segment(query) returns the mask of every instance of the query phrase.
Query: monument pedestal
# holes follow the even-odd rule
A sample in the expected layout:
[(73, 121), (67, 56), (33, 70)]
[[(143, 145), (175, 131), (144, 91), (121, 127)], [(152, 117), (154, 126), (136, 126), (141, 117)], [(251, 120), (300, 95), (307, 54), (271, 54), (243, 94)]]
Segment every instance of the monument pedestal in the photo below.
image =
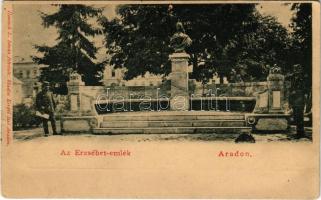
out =
[(61, 132), (76, 133), (82, 133), (82, 132), (86, 133), (91, 132), (93, 128), (97, 128), (98, 124), (98, 119), (94, 116), (82, 116), (83, 112), (84, 102), (82, 98), (82, 89), (85, 85), (85, 83), (81, 80), (81, 76), (77, 73), (72, 73), (70, 76), (70, 80), (67, 84), (68, 88), (69, 102), (70, 106), (70, 110), (66, 111), (66, 116), (62, 116), (60, 120)]
[(284, 114), (284, 109), (283, 107), (285, 102), (284, 93), (284, 76), (281, 74), (269, 74), (269, 76), (267, 78), (269, 97), (269, 103), (268, 107), (269, 113), (279, 113)]
[(169, 56), (169, 57), (171, 61), (172, 72), (171, 73), (171, 93), (170, 106), (171, 110), (180, 111), (189, 110), (189, 103), (188, 82), (188, 63), (189, 55), (185, 53), (174, 53)]
[(70, 76), (70, 80), (67, 84), (68, 88), (69, 101), (70, 105), (70, 112), (69, 110), (68, 114), (78, 115), (81, 115), (81, 87), (85, 85), (83, 81), (81, 80), (81, 76), (77, 73), (72, 73)]
[(254, 110), (253, 114), (247, 115), (247, 120), (250, 125), (252, 125), (254, 131), (287, 131), (289, 128), (289, 121), (290, 115), (285, 113), (284, 108), (286, 101), (284, 94), (284, 76), (279, 73), (270, 73), (267, 78), (267, 89), (264, 91), (258, 94), (256, 106)]

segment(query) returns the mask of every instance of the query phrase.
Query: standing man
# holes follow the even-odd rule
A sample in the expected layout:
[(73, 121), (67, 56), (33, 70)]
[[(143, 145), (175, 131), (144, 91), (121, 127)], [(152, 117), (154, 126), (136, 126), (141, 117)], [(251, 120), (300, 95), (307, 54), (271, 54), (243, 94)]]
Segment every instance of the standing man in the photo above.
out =
[(53, 96), (53, 94), (50, 90), (49, 82), (44, 82), (42, 86), (42, 90), (37, 94), (36, 99), (36, 108), (40, 113), (44, 113), (49, 115), (49, 119), (43, 118), (42, 117), (43, 123), (44, 133), (45, 137), (48, 137), (49, 133), (48, 126), (48, 120), (50, 120), (53, 132), (53, 135), (58, 135), (56, 129), (56, 123), (54, 115), (54, 113), (56, 106)]
[(296, 136), (294, 136), (298, 139), (306, 137), (305, 135), (304, 128), (304, 117), (305, 97), (305, 87), (303, 78), (303, 68), (299, 65), (295, 65), (294, 68), (294, 73), (292, 74), (291, 81), (290, 103), (293, 110), (293, 116), (296, 127)]

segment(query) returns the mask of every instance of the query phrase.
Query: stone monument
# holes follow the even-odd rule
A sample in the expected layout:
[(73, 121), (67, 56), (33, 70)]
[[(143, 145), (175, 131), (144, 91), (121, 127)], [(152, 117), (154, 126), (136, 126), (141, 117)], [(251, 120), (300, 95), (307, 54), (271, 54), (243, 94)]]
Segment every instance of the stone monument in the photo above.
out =
[(174, 53), (169, 56), (171, 63), (171, 70), (172, 68), (171, 75), (171, 97), (170, 106), (171, 110), (177, 110), (181, 111), (185, 110), (189, 110), (189, 104), (188, 81), (188, 63), (189, 55), (185, 51), (186, 48), (191, 45), (192, 41), (189, 36), (185, 32), (182, 23), (178, 22), (176, 25), (176, 32), (171, 38), (170, 42), (170, 46), (174, 49)]
[(85, 102), (83, 98), (84, 96), (82, 93), (85, 84), (81, 79), (81, 75), (75, 72), (74, 72), (70, 74), (69, 79), (70, 79), (67, 84), (68, 90), (68, 94), (70, 106), (70, 110), (67, 113), (67, 115), (61, 117), (60, 121), (61, 127), (61, 131), (70, 133), (71, 132), (78, 133), (82, 132), (86, 133), (91, 132), (93, 128), (97, 128), (98, 124), (98, 119), (94, 116), (88, 115), (90, 116), (84, 116), (84, 107), (88, 106), (86, 100)]
[(263, 91), (258, 94), (255, 108), (253, 114), (248, 115), (247, 118), (248, 122), (251, 122), (254, 130), (259, 131), (285, 131), (289, 129), (289, 114), (285, 113), (285, 106), (287, 103), (284, 93), (285, 93), (284, 77), (281, 73), (281, 69), (275, 65), (270, 68), (269, 74), (267, 78), (267, 88)]
[(270, 70), (267, 79), (267, 88), (263, 91), (259, 92), (257, 98), (257, 103), (254, 110), (254, 113), (275, 114), (283, 114), (285, 113), (284, 104), (286, 103), (285, 94), (284, 96), (285, 91), (284, 80), (284, 75), (281, 74), (281, 70), (278, 66), (274, 65)]
[(267, 78), (269, 98), (268, 103), (269, 101), (268, 108), (269, 113), (277, 113), (284, 114), (284, 111), (283, 106), (285, 102), (284, 93), (284, 77), (281, 73), (281, 69), (278, 66), (274, 65), (270, 70), (269, 74)]
[(79, 75), (79, 74), (75, 72), (70, 74), (70, 79), (68, 83), (67, 82), (70, 106), (70, 111), (73, 113), (81, 114), (81, 108), (80, 110), (81, 104), (81, 87), (85, 85), (83, 81), (81, 79), (81, 75)]

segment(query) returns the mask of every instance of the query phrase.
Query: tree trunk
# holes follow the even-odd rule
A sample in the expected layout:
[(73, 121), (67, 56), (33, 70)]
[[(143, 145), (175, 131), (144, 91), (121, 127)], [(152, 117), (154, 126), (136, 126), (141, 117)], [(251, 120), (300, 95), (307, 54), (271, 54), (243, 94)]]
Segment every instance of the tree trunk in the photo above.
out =
[(224, 82), (224, 75), (220, 74), (220, 84), (223, 84)]

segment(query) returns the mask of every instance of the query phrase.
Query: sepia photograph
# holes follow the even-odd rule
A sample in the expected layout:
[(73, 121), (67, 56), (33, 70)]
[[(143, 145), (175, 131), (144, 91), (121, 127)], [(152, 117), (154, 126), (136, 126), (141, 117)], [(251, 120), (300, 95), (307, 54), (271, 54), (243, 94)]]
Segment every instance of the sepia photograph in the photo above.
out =
[[(319, 35), (319, 22), (313, 26), (313, 8), (319, 14), (319, 3), (305, 2), (196, 2), (159, 2), (155, 3), (133, 2), (82, 2), (70, 3), (49, 2), (45, 3), (26, 2), (8, 3), (4, 6), (3, 23), (5, 52), (3, 89), (4, 109), (3, 144), (6, 166), (2, 172), (5, 182), (2, 191), (10, 197), (64, 197), (181, 198), (272, 198), (274, 189), (278, 187), (275, 198), (288, 197), (301, 198), (318, 196), (318, 152), (311, 157), (304, 155), (302, 148), (312, 149), (319, 146), (319, 102), (312, 99), (319, 98), (319, 84), (313, 73), (319, 74), (319, 55), (314, 52), (315, 34)], [(244, 171), (245, 166), (256, 166), (259, 157), (264, 162), (278, 160), (265, 173), (272, 173), (273, 169), (282, 171), (264, 178), (261, 183), (272, 190), (253, 190), (249, 189), (260, 182), (257, 178), (245, 184), (251, 169)], [(232, 173), (221, 172), (229, 165), (227, 160), (217, 165), (220, 170), (211, 175), (228, 181), (217, 187), (221, 180), (215, 180), (213, 185), (205, 176), (208, 167), (203, 156), (207, 152), (217, 159), (229, 159), (240, 168)], [(137, 177), (133, 175), (125, 182), (125, 168), (138, 170), (137, 176), (146, 168), (142, 184), (148, 184), (150, 179), (159, 180), (150, 185), (152, 189), (142, 192), (135, 183)], [(92, 180), (89, 175), (96, 169), (109, 175), (113, 169), (120, 177), (112, 175), (110, 180), (118, 180), (113, 183), (108, 181), (108, 177)], [(228, 183), (235, 187), (230, 178), (242, 172), (239, 189), (229, 193), (226, 188)], [(177, 190), (167, 188), (166, 184), (173, 185), (186, 179), (190, 182), (199, 182)], [(199, 164), (205, 166), (200, 179), (185, 175), (196, 169)], [(310, 163), (313, 170), (307, 175), (305, 187), (302, 178), (293, 180), (309, 168), (306, 160), (314, 160)], [(22, 192), (11, 187), (22, 179), (27, 186)], [(78, 177), (70, 171), (74, 180), (63, 178), (70, 169), (83, 174)], [(167, 170), (179, 169), (184, 166), (184, 170), (175, 172), (173, 177), (165, 175)], [(80, 191), (82, 178), (93, 184)], [(282, 165), (299, 171), (296, 175), (284, 171)], [(122, 183), (132, 185), (122, 193), (120, 187)], [(116, 188), (115, 192), (102, 188), (103, 185)], [(291, 193), (289, 189), (299, 185), (301, 189)], [(36, 179), (48, 170), (49, 177)], [(69, 188), (73, 183), (76, 189), (67, 189), (60, 192), (59, 188)], [(96, 184), (99, 189), (97, 193), (91, 192)], [(202, 152), (203, 147), (216, 149)], [(41, 189), (31, 188), (33, 184)]]
[[(20, 140), (52, 135), (68, 135), (72, 133), (83, 133), (96, 135), (147, 134), (171, 134), (169, 140), (184, 134), (197, 134), (197, 140), (225, 140), (233, 142), (243, 142), (268, 141), (312, 141), (312, 10), (311, 3), (280, 3), (276, 5), (260, 4), (219, 4), (213, 5), (173, 4), (151, 5), (114, 5), (110, 6), (84, 5), (14, 5), (13, 24), (13, 85), (14, 93), (13, 122), (14, 138)], [(195, 139), (193, 135), (183, 135), (187, 139)], [(52, 125), (48, 129), (48, 122)]]

